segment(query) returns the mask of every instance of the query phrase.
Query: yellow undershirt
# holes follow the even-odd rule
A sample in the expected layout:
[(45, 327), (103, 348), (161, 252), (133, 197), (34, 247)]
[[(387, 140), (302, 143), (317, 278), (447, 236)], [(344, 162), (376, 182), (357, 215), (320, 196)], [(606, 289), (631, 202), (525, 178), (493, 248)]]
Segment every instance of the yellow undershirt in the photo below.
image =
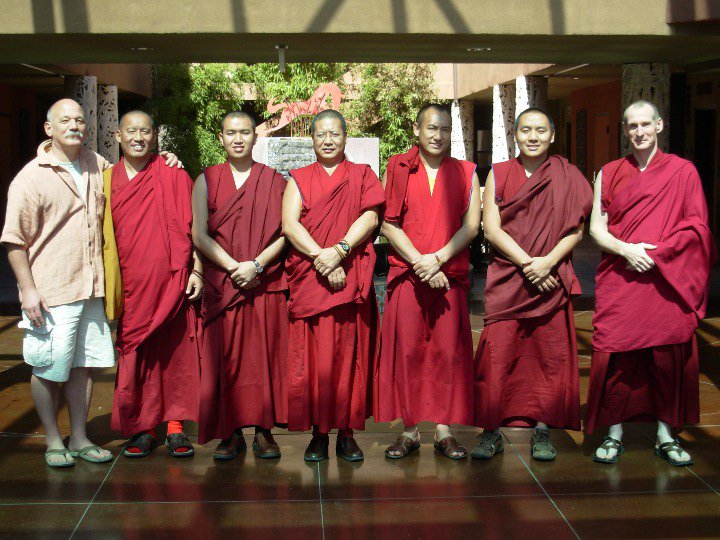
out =
[(430, 192), (431, 196), (433, 194), (437, 175), (431, 177), (428, 173), (428, 179)]

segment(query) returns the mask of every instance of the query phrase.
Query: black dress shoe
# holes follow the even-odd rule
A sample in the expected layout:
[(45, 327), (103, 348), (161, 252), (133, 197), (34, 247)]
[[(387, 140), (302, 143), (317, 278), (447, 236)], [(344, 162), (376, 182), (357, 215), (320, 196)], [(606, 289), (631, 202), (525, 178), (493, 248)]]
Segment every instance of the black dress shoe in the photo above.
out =
[(329, 436), (327, 434), (323, 435), (314, 435), (305, 451), (304, 460), (310, 462), (319, 462), (328, 459)]
[(364, 460), (364, 455), (353, 436), (343, 436), (345, 437), (338, 436), (336, 446), (336, 454), (340, 457), (349, 462), (356, 462)]

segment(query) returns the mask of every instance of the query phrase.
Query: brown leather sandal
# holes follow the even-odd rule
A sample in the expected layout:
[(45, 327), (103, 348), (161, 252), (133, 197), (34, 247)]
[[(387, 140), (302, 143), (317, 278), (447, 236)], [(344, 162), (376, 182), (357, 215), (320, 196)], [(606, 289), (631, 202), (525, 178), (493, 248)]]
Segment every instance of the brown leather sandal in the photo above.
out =
[[(465, 459), (467, 456), (467, 450), (452, 436), (448, 436), (439, 441), (435, 441), (434, 444), (435, 449), (442, 453), (447, 458), (455, 460)], [(453, 455), (456, 453), (460, 455)]]
[[(401, 434), (397, 438), (394, 445), (389, 446), (385, 451), (385, 457), (391, 459), (400, 459), (406, 457), (410, 454), (420, 449), (420, 442)], [(398, 454), (394, 454), (391, 452), (399, 452)]]

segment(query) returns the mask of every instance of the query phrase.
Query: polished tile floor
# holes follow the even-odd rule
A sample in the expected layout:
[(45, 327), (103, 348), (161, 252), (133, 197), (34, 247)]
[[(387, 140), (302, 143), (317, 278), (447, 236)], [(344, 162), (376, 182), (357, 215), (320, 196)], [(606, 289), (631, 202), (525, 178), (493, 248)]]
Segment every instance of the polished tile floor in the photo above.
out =
[[(652, 454), (654, 436), (652, 424), (629, 425), (624, 440), (627, 450), (617, 465), (607, 466), (592, 463), (591, 456), (602, 435), (585, 437), (582, 433), (555, 432), (552, 437), (560, 455), (554, 463), (541, 463), (531, 460), (528, 430), (504, 429), (505, 453), (488, 462), (470, 461), (454, 462), (433, 453), (431, 425), (424, 426), (421, 452), (402, 461), (387, 461), (382, 453), (402, 426), (368, 421), (367, 430), (357, 436), (367, 460), (351, 465), (335, 458), (320, 464), (306, 464), (301, 457), (310, 436), (276, 430), (284, 457), (271, 461), (258, 460), (250, 453), (231, 462), (214, 462), (210, 456), (214, 445), (198, 446), (194, 458), (172, 459), (163, 447), (141, 461), (119, 457), (105, 466), (80, 461), (73, 469), (49, 469), (43, 462), (44, 441), (29, 389), (30, 369), (21, 362), (21, 335), (15, 317), (0, 317), (0, 538), (181, 539), (255, 538), (328, 539), (377, 538), (553, 538), (720, 538), (720, 319), (711, 312), (698, 331), (701, 359), (701, 424), (683, 429), (681, 437), (696, 461), (693, 468), (673, 468)], [(92, 439), (118, 454), (122, 440), (108, 428), (115, 372), (109, 370), (99, 373), (88, 426)], [(591, 295), (577, 304), (582, 403), (586, 397), (592, 318)], [(457, 427), (455, 433), (468, 448), (473, 447), (477, 429)], [(476, 313), (471, 316), (476, 344), (483, 321)], [(61, 428), (68, 433), (67, 413), (61, 411)], [(576, 265), (582, 281), (582, 265)]]

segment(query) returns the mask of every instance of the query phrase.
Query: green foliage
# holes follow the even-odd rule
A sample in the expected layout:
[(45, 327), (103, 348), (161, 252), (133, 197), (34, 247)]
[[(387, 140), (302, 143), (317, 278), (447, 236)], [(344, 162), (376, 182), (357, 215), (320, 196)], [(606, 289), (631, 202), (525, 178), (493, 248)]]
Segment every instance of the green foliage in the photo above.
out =
[(380, 160), (382, 173), (391, 155), (407, 151), (415, 142), (412, 126), (418, 110), (435, 96), (434, 78), (435, 64), (356, 64), (353, 68), (353, 78), (360, 81), (356, 99), (344, 103), (341, 109), (348, 120), (350, 136), (363, 137), (378, 137), (380, 141)]
[[(280, 73), (276, 64), (165, 64), (153, 66), (154, 96), (148, 104), (158, 123), (163, 126), (163, 147), (179, 155), (192, 176), (199, 174), (203, 167), (222, 162), (226, 157), (217, 136), (220, 121), (227, 111), (243, 109), (265, 119), (274, 116), (265, 109), (269, 100), (274, 99), (275, 103), (307, 100), (319, 85), (331, 82), (337, 83), (347, 97), (340, 107), (348, 122), (350, 135), (380, 138), (380, 160), (382, 171), (390, 155), (407, 150), (413, 143), (412, 125), (417, 110), (434, 96), (434, 64), (370, 64), (314, 63), (309, 64), (287, 64), (285, 73)], [(256, 100), (244, 102), (245, 84), (254, 87)], [(357, 99), (347, 99), (349, 93)]]
[(266, 107), (269, 100), (274, 98), (275, 102), (291, 102), (307, 100), (320, 85), (334, 81), (345, 92), (345, 85), (342, 78), (349, 68), (349, 64), (333, 63), (295, 63), (287, 64), (285, 72), (281, 73), (276, 64), (263, 63), (241, 68), (245, 75), (247, 82), (254, 84), (256, 93), (255, 109), (258, 115), (266, 119), (274, 115), (266, 111)]
[(236, 70), (232, 64), (165, 64), (153, 66), (154, 84), (154, 96), (149, 105), (159, 125), (164, 126), (163, 139), (163, 147), (172, 151), (180, 157), (192, 177), (200, 173), (203, 167), (222, 162), (226, 157), (217, 136), (220, 121), (226, 112), (241, 109), (243, 104), (243, 96), (236, 83)]

